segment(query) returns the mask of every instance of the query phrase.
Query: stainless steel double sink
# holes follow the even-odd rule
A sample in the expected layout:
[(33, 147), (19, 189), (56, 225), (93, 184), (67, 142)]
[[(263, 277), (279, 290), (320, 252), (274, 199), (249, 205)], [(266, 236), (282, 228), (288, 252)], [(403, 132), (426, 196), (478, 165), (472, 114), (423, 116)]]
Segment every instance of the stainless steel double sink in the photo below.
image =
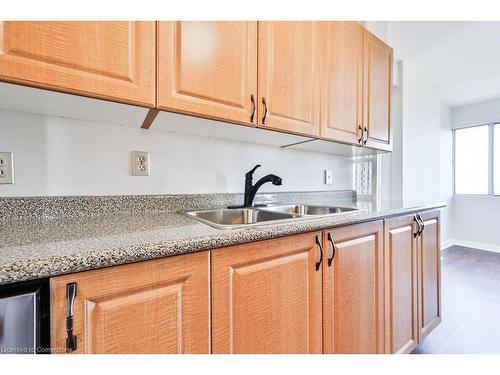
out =
[(231, 229), (251, 226), (289, 222), (297, 220), (323, 216), (334, 216), (359, 212), (359, 210), (351, 207), (325, 206), (319, 205), (294, 204), (290, 205), (273, 205), (255, 208), (217, 209), (213, 210), (193, 211), (182, 212), (184, 215), (219, 229)]

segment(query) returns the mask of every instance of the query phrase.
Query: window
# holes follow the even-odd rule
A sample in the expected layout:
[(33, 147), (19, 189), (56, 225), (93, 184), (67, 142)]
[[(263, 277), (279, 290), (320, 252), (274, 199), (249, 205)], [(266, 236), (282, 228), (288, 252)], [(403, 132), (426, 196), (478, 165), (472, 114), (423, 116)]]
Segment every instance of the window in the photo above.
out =
[(455, 130), (455, 194), (489, 194), (489, 125), (484, 126), (479, 126)]
[(454, 130), (454, 186), (455, 194), (470, 194), (487, 195), (489, 194), (500, 195), (500, 123), (496, 123), (457, 129)]

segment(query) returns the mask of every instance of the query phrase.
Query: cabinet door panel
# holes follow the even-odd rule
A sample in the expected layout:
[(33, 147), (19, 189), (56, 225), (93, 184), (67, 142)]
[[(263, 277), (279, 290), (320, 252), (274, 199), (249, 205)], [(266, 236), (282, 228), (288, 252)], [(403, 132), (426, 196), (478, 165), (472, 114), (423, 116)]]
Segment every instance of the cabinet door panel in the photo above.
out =
[(208, 279), (209, 259), (208, 251), (192, 254), (57, 277), (51, 279), (51, 332), (52, 348), (65, 348), (66, 332), (65, 320), (67, 304), (66, 297), (66, 284), (75, 282), (77, 286), (77, 294), (74, 311), (74, 333), (77, 337), (77, 353), (209, 353), (209, 314)]
[(258, 86), (259, 94), (259, 126), (276, 129), (294, 133), (319, 136), (320, 120), (321, 64), (322, 54), (321, 47), (323, 37), (321, 31), (320, 22), (259, 22)]
[[(383, 227), (382, 221), (377, 221), (332, 229), (331, 233), (335, 244), (335, 255), (331, 267), (325, 262), (323, 266), (324, 272), (324, 285), (323, 298), (324, 312), (323, 316), (324, 352), (343, 354), (351, 353), (367, 354), (384, 352), (384, 278)], [(331, 250), (331, 243), (325, 238), (325, 248)]]
[(415, 229), (415, 221), (412, 215), (385, 220), (386, 277), (386, 325), (388, 353), (409, 353), (418, 345), (417, 274), (417, 254), (416, 241), (414, 237)]
[[(257, 22), (159, 22), (158, 31), (158, 108), (217, 119), (247, 124), (256, 124), (257, 78)], [(255, 115), (251, 118), (255, 107)], [(252, 95), (255, 103), (250, 100)]]
[(419, 330), (420, 328), (419, 340), (423, 340), (441, 321), (441, 295), (440, 272), (440, 229), (439, 225), (440, 217), (439, 212), (425, 213), (422, 216), (424, 220), (424, 229), (418, 241), (419, 292)]
[(315, 243), (315, 237), (321, 233), (301, 235), (215, 250), (212, 254), (212, 348), (214, 353), (321, 353), (321, 271), (316, 271), (315, 266), (318, 256), (318, 248)]
[(364, 124), (368, 130), (367, 146), (384, 150), (392, 150), (391, 104), (392, 96), (392, 73), (393, 53), (392, 48), (387, 45), (372, 34), (365, 30), (364, 49), (365, 70), (364, 73), (364, 88), (365, 92), (364, 107)]
[(323, 104), (323, 114), (321, 132), (321, 137), (350, 144), (359, 144), (358, 138), (361, 136), (362, 116), (363, 52), (363, 26), (356, 22), (327, 22), (326, 26), (326, 59), (324, 83), (326, 87)]
[(37, 21), (21, 22), (0, 22), (0, 80), (105, 99), (151, 107), (155, 106), (155, 22), (87, 21), (82, 22), (70, 21), (41, 22)]

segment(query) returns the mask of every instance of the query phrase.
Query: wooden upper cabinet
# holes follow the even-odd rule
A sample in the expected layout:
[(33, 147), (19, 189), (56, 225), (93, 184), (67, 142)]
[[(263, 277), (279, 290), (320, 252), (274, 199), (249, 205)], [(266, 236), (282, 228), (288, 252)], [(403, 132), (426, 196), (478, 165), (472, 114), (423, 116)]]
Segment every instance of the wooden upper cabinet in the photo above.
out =
[[(382, 221), (371, 222), (336, 228), (325, 233), (324, 246), (326, 259), (323, 264), (323, 336), (325, 353), (348, 354), (365, 354), (384, 353), (384, 260), (383, 225)], [(332, 241), (335, 247), (335, 254), (330, 266), (327, 259), (332, 257), (333, 253)]]
[(440, 215), (438, 211), (421, 214), (425, 225), (424, 228), (418, 239), (418, 277), (419, 299), (419, 341), (423, 340), (441, 321), (441, 283), (440, 278), (441, 262), (440, 239)]
[(321, 290), (322, 278), (321, 269), (316, 270), (316, 264), (320, 257), (316, 237), (321, 238), (321, 231), (225, 248), (212, 251), (212, 353), (321, 353), (322, 347), (321, 317), (322, 301)]
[(178, 112), (245, 124), (257, 124), (257, 22), (158, 22), (158, 108)]
[(320, 130), (320, 117), (321, 75), (323, 35), (320, 22), (258, 22), (259, 41), (258, 50), (258, 93), (259, 109), (258, 124), (264, 127), (294, 133), (306, 135), (319, 136)]
[(77, 339), (77, 353), (209, 353), (209, 252), (200, 252), (191, 254), (68, 275), (52, 278), (50, 282), (51, 316), (51, 346), (59, 352), (64, 352), (67, 336), (66, 327), (67, 303), (66, 289), (68, 283), (76, 283), (77, 293), (74, 305), (74, 333)]
[(88, 22), (66, 21), (43, 22), (6, 22), (0, 22), (0, 80), (42, 88), (149, 107), (155, 107), (155, 22), (131, 22), (105, 21)]
[(392, 146), (391, 108), (392, 102), (392, 75), (393, 53), (393, 49), (375, 36), (366, 30), (364, 32), (364, 109), (363, 122), (368, 132), (366, 138), (366, 146), (384, 150), (392, 151)]
[(324, 26), (326, 35), (324, 78), (323, 83), (325, 87), (322, 103), (322, 114), (321, 137), (349, 144), (358, 144), (361, 137), (361, 131), (363, 111), (362, 103), (363, 85), (363, 39), (364, 29), (362, 25), (357, 22), (325, 22)]
[(414, 235), (416, 232), (414, 215), (385, 219), (386, 284), (386, 341), (388, 353), (410, 353), (415, 349), (418, 343), (418, 315), (417, 260), (417, 241)]

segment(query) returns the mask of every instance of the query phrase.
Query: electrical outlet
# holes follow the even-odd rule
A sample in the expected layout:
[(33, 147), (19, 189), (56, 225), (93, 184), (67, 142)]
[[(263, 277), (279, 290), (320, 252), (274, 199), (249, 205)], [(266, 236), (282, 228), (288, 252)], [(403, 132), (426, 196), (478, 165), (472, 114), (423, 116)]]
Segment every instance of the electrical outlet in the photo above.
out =
[(150, 164), (149, 153), (144, 151), (132, 151), (132, 175), (139, 176), (150, 176)]
[(13, 152), (0, 152), (0, 184), (14, 184), (14, 173), (13, 156)]
[(333, 175), (332, 170), (325, 170), (325, 184), (330, 185), (334, 184), (333, 183)]

